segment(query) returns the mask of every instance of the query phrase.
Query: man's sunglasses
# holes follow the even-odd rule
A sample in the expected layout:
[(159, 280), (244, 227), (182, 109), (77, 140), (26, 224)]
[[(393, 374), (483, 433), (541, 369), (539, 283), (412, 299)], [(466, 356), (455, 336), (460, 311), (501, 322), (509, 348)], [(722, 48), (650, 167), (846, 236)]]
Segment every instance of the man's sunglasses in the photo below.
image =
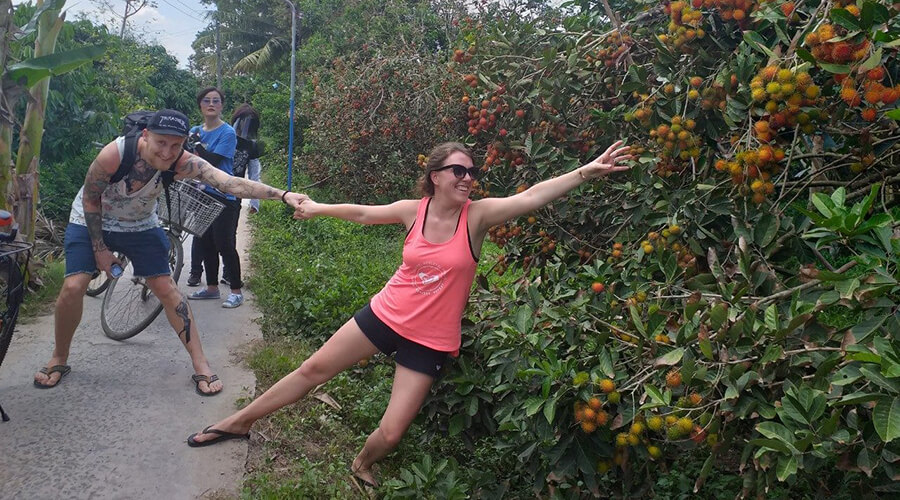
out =
[(453, 173), (455, 177), (459, 179), (463, 179), (467, 173), (474, 180), (478, 179), (481, 173), (480, 169), (477, 167), (466, 167), (462, 165), (456, 164), (441, 167), (434, 170), (435, 171), (440, 171), (452, 168)]

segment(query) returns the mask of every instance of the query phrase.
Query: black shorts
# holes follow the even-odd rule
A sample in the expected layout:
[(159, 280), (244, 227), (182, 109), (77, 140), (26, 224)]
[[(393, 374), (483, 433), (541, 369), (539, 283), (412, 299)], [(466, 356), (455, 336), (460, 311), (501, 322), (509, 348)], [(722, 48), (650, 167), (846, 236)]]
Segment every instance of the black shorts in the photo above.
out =
[(449, 353), (430, 348), (408, 339), (398, 334), (375, 315), (368, 303), (353, 316), (356, 322), (364, 334), (379, 350), (387, 355), (394, 354), (395, 362), (414, 371), (428, 375), (437, 379)]

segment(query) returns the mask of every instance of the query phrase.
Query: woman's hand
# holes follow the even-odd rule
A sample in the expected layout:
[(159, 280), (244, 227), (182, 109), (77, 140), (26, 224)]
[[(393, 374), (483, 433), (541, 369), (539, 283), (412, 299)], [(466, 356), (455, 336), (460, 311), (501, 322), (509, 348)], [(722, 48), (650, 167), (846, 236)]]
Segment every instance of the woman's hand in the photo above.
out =
[(620, 140), (614, 143), (602, 154), (591, 162), (581, 167), (579, 173), (586, 179), (596, 179), (609, 174), (630, 169), (631, 165), (623, 165), (619, 163), (632, 159), (630, 153), (630, 146), (619, 147), (624, 143)]
[(293, 216), (294, 219), (303, 220), (307, 220), (311, 219), (319, 214), (319, 209), (320, 205), (307, 197), (295, 210)]

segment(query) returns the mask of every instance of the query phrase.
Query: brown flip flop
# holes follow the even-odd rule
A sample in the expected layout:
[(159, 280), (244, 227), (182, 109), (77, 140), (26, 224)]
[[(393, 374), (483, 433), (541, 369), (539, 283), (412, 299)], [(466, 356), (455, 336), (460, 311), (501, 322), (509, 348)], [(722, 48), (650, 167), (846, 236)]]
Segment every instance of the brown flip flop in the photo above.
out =
[(207, 382), (208, 387), (214, 382), (219, 380), (218, 376), (214, 374), (210, 377), (203, 375), (198, 374), (194, 374), (191, 378), (195, 385), (195, 389), (198, 394), (202, 396), (213, 396), (219, 394), (221, 390), (213, 392), (206, 392), (202, 391), (199, 387), (199, 382)]
[(41, 368), (39, 372), (48, 376), (49, 377), (54, 373), (60, 373), (60, 377), (54, 384), (46, 384), (42, 383), (37, 380), (34, 380), (34, 386), (38, 388), (45, 389), (56, 387), (68, 373), (70, 373), (71, 369), (69, 365), (56, 365), (48, 369), (45, 367)]

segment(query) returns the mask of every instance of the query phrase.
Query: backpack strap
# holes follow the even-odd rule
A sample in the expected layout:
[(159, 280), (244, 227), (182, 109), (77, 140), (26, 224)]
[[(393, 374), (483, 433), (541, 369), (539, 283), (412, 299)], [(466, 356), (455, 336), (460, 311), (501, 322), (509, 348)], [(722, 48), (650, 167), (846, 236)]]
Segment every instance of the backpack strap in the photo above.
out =
[[(171, 210), (170, 194), (169, 187), (174, 181), (176, 165), (185, 151), (182, 149), (179, 154), (170, 166), (169, 169), (160, 173), (161, 178), (165, 194), (167, 208), (170, 218), (175, 217)], [(180, 213), (177, 220), (181, 220)], [(181, 206), (179, 202), (179, 210)]]
[(124, 150), (122, 159), (117, 170), (110, 180), (110, 184), (118, 182), (124, 178), (133, 166), (137, 158), (138, 140), (140, 134), (126, 134), (124, 142)]

